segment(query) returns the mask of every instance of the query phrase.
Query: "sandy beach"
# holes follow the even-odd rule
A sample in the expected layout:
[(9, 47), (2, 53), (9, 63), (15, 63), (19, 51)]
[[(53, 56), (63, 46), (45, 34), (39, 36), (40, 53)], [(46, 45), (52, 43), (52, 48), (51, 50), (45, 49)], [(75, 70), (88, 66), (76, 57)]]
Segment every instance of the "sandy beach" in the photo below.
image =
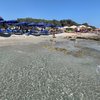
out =
[(31, 36), (21, 35), (13, 35), (10, 37), (0, 37), (0, 46), (11, 45), (17, 44), (22, 42), (26, 42), (24, 43), (28, 42), (33, 43), (37, 43), (48, 40), (53, 40), (51, 39), (57, 40), (67, 38), (75, 38), (80, 37), (87, 38), (96, 37), (100, 37), (100, 36), (96, 35), (98, 34), (92, 33), (63, 33), (59, 34), (56, 34), (56, 38), (52, 38), (52, 35), (45, 36), (41, 35), (43, 36), (35, 36), (29, 35)]

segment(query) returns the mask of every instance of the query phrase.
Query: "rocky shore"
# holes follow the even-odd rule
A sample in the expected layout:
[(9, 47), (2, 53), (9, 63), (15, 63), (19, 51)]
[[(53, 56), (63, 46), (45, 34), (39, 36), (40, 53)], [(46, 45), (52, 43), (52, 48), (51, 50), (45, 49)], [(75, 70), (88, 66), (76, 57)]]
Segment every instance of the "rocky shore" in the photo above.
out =
[(96, 34), (88, 33), (84, 33), (76, 34), (72, 33), (71, 35), (68, 35), (63, 38), (66, 38), (71, 40), (80, 39), (93, 40), (100, 41), (100, 35)]

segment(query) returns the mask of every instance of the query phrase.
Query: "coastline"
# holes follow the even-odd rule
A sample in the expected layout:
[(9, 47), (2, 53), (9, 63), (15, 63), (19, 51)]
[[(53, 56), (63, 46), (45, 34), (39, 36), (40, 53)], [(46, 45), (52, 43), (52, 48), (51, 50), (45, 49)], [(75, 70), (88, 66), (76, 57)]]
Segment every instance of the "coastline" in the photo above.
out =
[(100, 35), (93, 33), (62, 33), (60, 34), (56, 34), (56, 38), (52, 38), (52, 35), (44, 36), (46, 35), (39, 36), (35, 36), (29, 35), (31, 36), (21, 35), (13, 35), (10, 37), (0, 37), (0, 46), (14, 45), (17, 44), (24, 42), (22, 43), (28, 43), (26, 42), (31, 43), (37, 44), (35, 43), (43, 42), (47, 40), (52, 40), (67, 39), (73, 40), (76, 39), (88, 39), (93, 40), (100, 41)]

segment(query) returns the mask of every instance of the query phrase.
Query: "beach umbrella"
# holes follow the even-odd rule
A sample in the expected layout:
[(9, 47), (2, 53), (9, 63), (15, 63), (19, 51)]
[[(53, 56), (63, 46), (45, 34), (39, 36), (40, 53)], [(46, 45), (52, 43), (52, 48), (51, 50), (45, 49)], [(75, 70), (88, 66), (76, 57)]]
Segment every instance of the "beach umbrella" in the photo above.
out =
[(52, 24), (48, 23), (44, 26), (47, 27), (51, 27)]
[(9, 20), (5, 22), (8, 24), (14, 24), (19, 22), (16, 20)]
[(92, 27), (87, 27), (88, 29), (92, 29)]
[(87, 28), (85, 27), (87, 26), (83, 25), (78, 26), (81, 28)]
[(66, 29), (67, 28), (71, 28), (69, 26), (66, 26), (62, 27)]
[(54, 27), (56, 28), (62, 28), (62, 26), (58, 25), (56, 26)]
[(37, 23), (31, 22), (33, 23), (29, 23), (28, 26), (37, 26)]
[(38, 25), (36, 26), (43, 27), (41, 26), (45, 27), (46, 25), (46, 23), (42, 22), (36, 24)]
[(15, 25), (17, 26), (26, 26), (30, 23), (26, 22), (20, 22)]
[(44, 26), (46, 27), (56, 27), (54, 26), (56, 25), (52, 24), (49, 23)]

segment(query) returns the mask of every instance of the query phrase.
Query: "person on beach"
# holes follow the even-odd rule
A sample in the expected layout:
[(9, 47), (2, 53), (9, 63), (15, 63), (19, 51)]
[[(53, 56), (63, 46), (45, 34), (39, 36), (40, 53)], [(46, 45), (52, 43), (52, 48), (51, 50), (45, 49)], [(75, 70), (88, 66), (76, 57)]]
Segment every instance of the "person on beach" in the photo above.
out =
[(50, 34), (52, 34), (53, 38), (56, 38), (55, 33), (56, 35), (56, 28), (51, 28), (50, 30)]

